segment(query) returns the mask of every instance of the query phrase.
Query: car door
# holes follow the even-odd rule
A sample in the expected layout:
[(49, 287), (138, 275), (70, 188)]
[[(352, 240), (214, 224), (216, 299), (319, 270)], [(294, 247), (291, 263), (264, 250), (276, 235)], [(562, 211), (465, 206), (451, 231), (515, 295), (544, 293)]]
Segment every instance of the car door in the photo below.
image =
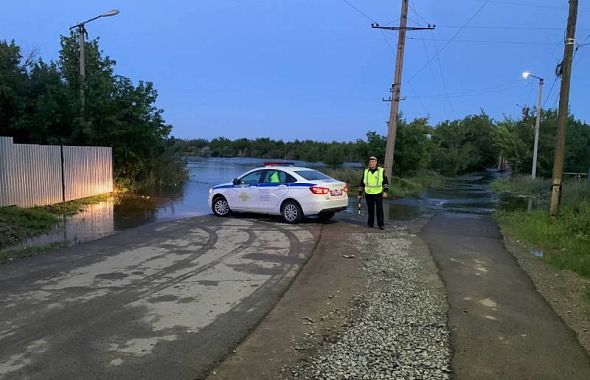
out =
[(288, 184), (296, 181), (294, 177), (283, 171), (276, 169), (267, 169), (263, 175), (258, 190), (258, 206), (262, 212), (280, 214), (280, 206), (283, 200), (288, 196), (289, 190)]
[(261, 169), (246, 174), (239, 179), (239, 184), (234, 184), (232, 189), (229, 192), (228, 202), (231, 209), (238, 211), (258, 211), (258, 188), (261, 178), (265, 171)]

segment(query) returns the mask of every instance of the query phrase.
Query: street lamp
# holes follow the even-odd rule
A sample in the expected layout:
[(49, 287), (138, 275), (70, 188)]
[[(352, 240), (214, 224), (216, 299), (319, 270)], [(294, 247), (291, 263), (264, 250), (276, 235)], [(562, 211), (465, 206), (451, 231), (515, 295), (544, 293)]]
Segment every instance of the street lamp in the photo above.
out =
[(542, 104), (541, 105), (542, 97), (542, 88), (544, 81), (544, 79), (540, 77), (525, 71), (522, 75), (524, 79), (531, 77), (535, 78), (539, 80), (538, 100), (537, 107), (537, 114), (535, 127), (534, 148), (533, 155), (532, 172), (531, 174), (532, 178), (536, 178), (537, 155), (539, 134), (540, 121)]
[(84, 94), (85, 72), (85, 36), (86, 32), (85, 25), (86, 24), (99, 18), (106, 17), (116, 16), (120, 12), (116, 8), (97, 16), (82, 22), (69, 28), (71, 30), (77, 28), (79, 33), (80, 53), (80, 89), (81, 109), (84, 110), (85, 98)]

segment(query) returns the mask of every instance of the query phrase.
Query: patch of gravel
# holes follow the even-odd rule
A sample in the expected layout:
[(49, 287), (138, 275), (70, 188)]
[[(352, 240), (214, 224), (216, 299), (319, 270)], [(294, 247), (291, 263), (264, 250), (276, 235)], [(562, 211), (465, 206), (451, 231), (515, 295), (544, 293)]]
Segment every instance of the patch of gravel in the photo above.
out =
[(326, 343), (316, 355), (295, 367), (284, 368), (282, 372), (287, 378), (328, 379), (450, 379), (450, 354), (446, 294), (426, 245), (414, 235), (401, 231), (388, 230), (387, 233), (370, 233), (353, 235), (353, 242), (357, 249), (371, 253), (364, 266), (368, 278), (366, 288), (360, 291), (346, 314), (349, 320), (348, 327), (331, 343)]

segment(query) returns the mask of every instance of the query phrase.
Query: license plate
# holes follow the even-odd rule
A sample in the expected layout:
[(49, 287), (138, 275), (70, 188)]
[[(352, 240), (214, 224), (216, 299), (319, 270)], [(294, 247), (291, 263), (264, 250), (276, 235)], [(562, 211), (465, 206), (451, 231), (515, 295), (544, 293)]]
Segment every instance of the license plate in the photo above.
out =
[(342, 195), (342, 190), (338, 189), (339, 190), (331, 190), (330, 193), (331, 196), (338, 196)]

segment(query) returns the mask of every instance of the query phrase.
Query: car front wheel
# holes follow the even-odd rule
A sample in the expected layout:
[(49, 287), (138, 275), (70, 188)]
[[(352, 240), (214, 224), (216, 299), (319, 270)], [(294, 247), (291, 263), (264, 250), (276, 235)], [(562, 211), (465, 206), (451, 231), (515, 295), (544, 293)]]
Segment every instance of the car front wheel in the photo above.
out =
[(303, 217), (303, 213), (301, 208), (297, 202), (290, 200), (284, 203), (281, 211), (281, 215), (284, 222), (291, 224), (299, 222)]
[(225, 198), (220, 196), (221, 197), (218, 197), (213, 201), (212, 208), (213, 213), (217, 216), (224, 217), (229, 215), (231, 211), (231, 210), (227, 201)]

